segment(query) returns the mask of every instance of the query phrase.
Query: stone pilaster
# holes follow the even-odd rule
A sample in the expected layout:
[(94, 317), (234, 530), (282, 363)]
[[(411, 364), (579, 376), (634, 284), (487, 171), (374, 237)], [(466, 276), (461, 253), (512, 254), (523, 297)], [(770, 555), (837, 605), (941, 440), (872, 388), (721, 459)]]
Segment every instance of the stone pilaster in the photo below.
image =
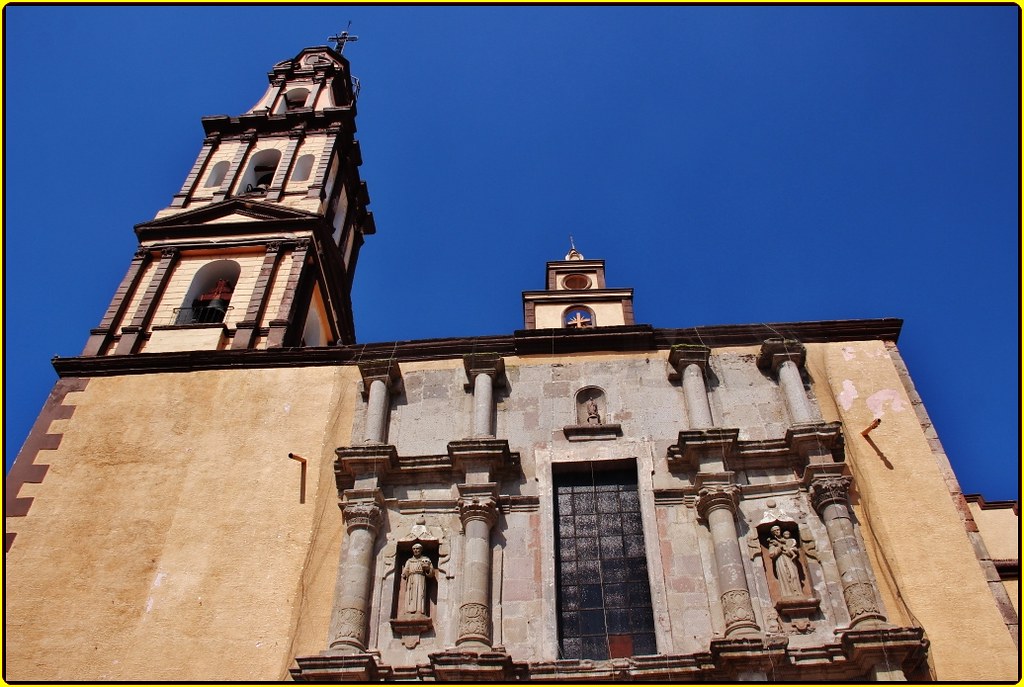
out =
[(472, 437), (481, 438), (492, 438), (496, 435), (493, 420), (494, 410), (493, 390), (495, 386), (501, 383), (501, 376), (504, 370), (504, 362), (502, 357), (496, 354), (472, 354), (464, 356), (463, 361), (467, 377), (473, 390), (474, 400), (474, 409), (472, 431)]
[(760, 637), (760, 629), (756, 622), (746, 578), (735, 519), (740, 489), (733, 484), (733, 472), (715, 474), (705, 473), (698, 475), (698, 497), (696, 505), (699, 514), (707, 522), (712, 538), (716, 572), (725, 624), (725, 637)]
[(295, 312), (298, 301), (296, 297), (300, 283), (304, 276), (307, 256), (312, 241), (307, 238), (297, 240), (292, 250), (290, 270), (277, 316), (269, 322), (269, 333), (267, 341), (267, 348), (279, 348), (284, 346), (289, 336), (289, 329), (295, 317)]
[(343, 513), (347, 534), (347, 541), (340, 568), (330, 631), (329, 653), (353, 654), (365, 653), (368, 627), (368, 620), (374, 576), (374, 549), (376, 537), (383, 520), (383, 497), (379, 489), (351, 489), (346, 492), (340, 505)]
[(186, 207), (198, 183), (200, 176), (205, 169), (220, 141), (220, 134), (212, 134), (204, 139), (200, 153), (185, 180), (181, 189), (172, 199), (171, 207), (176, 208)]
[(161, 250), (161, 258), (141, 299), (130, 324), (123, 327), (120, 341), (114, 351), (115, 355), (132, 354), (138, 352), (143, 341), (146, 330), (151, 323), (158, 303), (166, 288), (173, 270), (180, 256), (179, 250), (174, 247), (166, 247)]
[(851, 481), (849, 477), (842, 475), (840, 466), (811, 466), (806, 469), (804, 479), (807, 484), (812, 504), (824, 523), (830, 540), (842, 583), (844, 599), (851, 619), (851, 628), (874, 627), (886, 627), (886, 619), (880, 607), (870, 573), (866, 555), (858, 541), (853, 527), (848, 498), (848, 491)]
[(127, 309), (131, 296), (137, 288), (142, 276), (145, 267), (151, 259), (151, 253), (150, 249), (139, 247), (136, 252), (127, 271), (98, 327), (90, 330), (90, 336), (81, 355), (86, 356), (100, 355), (109, 342), (114, 328)]
[(276, 241), (268, 244), (261, 269), (248, 304), (244, 319), (236, 324), (236, 332), (231, 345), (232, 349), (248, 349), (254, 347), (256, 336), (256, 331), (265, 312), (267, 298), (272, 278), (281, 256), (281, 242)]
[(690, 429), (706, 429), (714, 426), (705, 381), (705, 376), (709, 363), (710, 349), (702, 346), (676, 346), (670, 352), (669, 361), (673, 371), (668, 375), (671, 380), (680, 379), (682, 385)]
[(240, 141), (243, 145), (239, 145), (234, 156), (231, 161), (223, 182), (219, 188), (213, 193), (213, 202), (219, 202), (225, 200), (233, 187), (248, 155), (257, 140), (257, 135), (255, 129), (251, 129), (240, 136)]
[(459, 650), (486, 651), (491, 649), (491, 559), (490, 532), (497, 520), (497, 483), (480, 484), (459, 484), (459, 513), (464, 532), (464, 563), (462, 601), (458, 611), (458, 626), (456, 646)]
[(793, 424), (813, 422), (815, 418), (804, 389), (800, 371), (805, 362), (806, 352), (803, 344), (795, 339), (767, 339), (763, 345), (757, 360), (758, 367), (776, 374), (783, 391)]

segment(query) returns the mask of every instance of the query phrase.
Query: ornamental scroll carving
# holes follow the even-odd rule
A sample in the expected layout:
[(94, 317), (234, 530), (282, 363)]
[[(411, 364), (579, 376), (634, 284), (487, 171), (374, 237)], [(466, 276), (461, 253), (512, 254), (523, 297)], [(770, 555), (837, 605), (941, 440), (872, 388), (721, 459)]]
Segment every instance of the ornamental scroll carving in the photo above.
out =
[(490, 641), (490, 612), (488, 606), (478, 603), (465, 603), (460, 608), (459, 637), (463, 638), (469, 636), (481, 638), (488, 642)]
[(342, 608), (337, 613), (337, 629), (335, 637), (335, 641), (343, 639), (352, 639), (362, 643), (362, 639), (366, 622), (366, 613), (360, 609), (352, 608)]
[(876, 599), (873, 587), (870, 583), (862, 582), (857, 582), (849, 585), (843, 589), (844, 598), (850, 613), (851, 619), (855, 620), (861, 616), (868, 615), (876, 616), (881, 615)]
[(745, 590), (733, 590), (725, 592), (721, 595), (721, 599), (726, 626), (728, 627), (741, 622), (754, 622), (754, 616), (749, 593)]

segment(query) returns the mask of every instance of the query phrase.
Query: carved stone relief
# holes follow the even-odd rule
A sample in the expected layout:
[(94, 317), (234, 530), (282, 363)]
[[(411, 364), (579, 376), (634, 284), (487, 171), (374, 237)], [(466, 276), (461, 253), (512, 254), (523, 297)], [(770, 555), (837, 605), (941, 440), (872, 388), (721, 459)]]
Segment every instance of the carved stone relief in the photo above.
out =
[(450, 578), (440, 566), (450, 555), (444, 533), (439, 527), (427, 527), (424, 516), (419, 516), (407, 535), (396, 542), (394, 550), (388, 555), (389, 569), (385, 576), (395, 573), (390, 624), (394, 632), (402, 637), (403, 644), (410, 649), (417, 646), (423, 635), (431, 631), (438, 601), (437, 574)]

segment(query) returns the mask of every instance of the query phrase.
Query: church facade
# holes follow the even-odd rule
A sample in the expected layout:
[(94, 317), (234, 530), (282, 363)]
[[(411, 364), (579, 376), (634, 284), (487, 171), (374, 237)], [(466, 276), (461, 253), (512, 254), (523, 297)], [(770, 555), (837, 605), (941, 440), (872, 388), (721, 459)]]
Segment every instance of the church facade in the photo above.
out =
[(576, 250), (547, 264), (543, 288), (523, 292), (524, 327), (508, 335), (357, 344), (349, 295), (359, 252), (375, 228), (355, 134), (355, 92), (347, 61), (337, 49), (317, 46), (273, 66), (267, 91), (247, 114), (203, 118), (205, 137), (194, 166), (167, 208), (135, 228), (140, 244), (106, 312), (78, 357), (54, 359), (59, 379), (5, 483), (5, 679), (10, 682), (87, 680), (380, 681), (1017, 681), (1017, 506), (965, 498), (897, 349), (900, 320), (878, 319), (664, 329), (634, 322), (632, 289), (608, 286), (605, 263)]

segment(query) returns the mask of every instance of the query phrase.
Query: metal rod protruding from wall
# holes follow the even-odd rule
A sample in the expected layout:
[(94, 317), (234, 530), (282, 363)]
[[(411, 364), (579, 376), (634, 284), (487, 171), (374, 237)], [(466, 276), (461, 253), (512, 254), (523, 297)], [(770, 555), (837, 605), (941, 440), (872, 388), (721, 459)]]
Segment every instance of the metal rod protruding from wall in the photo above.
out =
[(875, 418), (869, 426), (861, 432), (861, 435), (867, 439), (869, 433), (880, 425), (881, 421), (881, 418)]
[(300, 484), (300, 504), (305, 504), (306, 480), (307, 462), (305, 458), (289, 452), (288, 457), (293, 460), (299, 461), (301, 465)]

